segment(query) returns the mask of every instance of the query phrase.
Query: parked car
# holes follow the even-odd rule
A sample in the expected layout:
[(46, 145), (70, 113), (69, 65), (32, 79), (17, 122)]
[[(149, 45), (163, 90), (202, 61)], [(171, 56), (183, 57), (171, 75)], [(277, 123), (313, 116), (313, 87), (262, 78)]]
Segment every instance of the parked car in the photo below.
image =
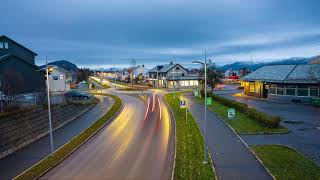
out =
[(78, 100), (87, 100), (92, 99), (93, 96), (89, 94), (82, 92), (75, 91), (71, 91), (64, 94), (64, 95), (67, 99)]

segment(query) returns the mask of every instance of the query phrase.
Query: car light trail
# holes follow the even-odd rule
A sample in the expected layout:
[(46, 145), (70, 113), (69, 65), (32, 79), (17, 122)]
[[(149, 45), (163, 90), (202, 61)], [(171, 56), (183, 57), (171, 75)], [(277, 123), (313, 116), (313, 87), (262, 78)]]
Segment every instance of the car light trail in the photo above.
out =
[(149, 111), (150, 99), (150, 97), (148, 100), (146, 114), (145, 112), (144, 120), (145, 120)]
[(160, 98), (158, 96), (159, 109), (160, 121), (161, 119), (161, 107)]

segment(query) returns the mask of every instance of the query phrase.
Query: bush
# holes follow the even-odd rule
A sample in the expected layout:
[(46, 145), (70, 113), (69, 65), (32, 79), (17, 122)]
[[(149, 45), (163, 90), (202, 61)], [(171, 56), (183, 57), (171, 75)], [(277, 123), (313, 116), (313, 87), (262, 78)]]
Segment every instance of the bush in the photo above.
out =
[[(247, 104), (234, 101), (234, 100), (227, 99), (209, 92), (207, 95), (209, 97), (211, 96), (213, 99), (222, 104), (229, 107), (235, 108), (236, 110), (246, 114), (251, 118), (255, 120), (262, 125), (270, 128), (274, 128), (278, 126), (281, 120), (282, 119), (278, 116), (272, 116), (265, 113), (259, 111), (253, 108), (249, 108)], [(204, 95), (204, 91), (202, 89), (201, 94)]]

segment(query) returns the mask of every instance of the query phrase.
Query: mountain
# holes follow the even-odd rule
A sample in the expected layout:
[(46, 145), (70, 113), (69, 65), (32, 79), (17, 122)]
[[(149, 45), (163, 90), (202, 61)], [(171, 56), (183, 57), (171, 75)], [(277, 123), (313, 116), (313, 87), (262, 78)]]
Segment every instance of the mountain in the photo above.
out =
[[(64, 60), (58, 60), (60, 61), (56, 61), (48, 63), (48, 65), (55, 65), (60, 67), (66, 70), (71, 71), (77, 71), (79, 68), (74, 64), (68, 61)], [(39, 67), (42, 68), (46, 66), (44, 65), (42, 66)]]
[(219, 68), (225, 71), (229, 69), (235, 70), (239, 70), (242, 68), (252, 69), (253, 71), (263, 66), (268, 65), (281, 65), (300, 64), (307, 64), (311, 62), (311, 61), (315, 59), (315, 57), (295, 57), (286, 59), (279, 60), (275, 60), (268, 62), (255, 62), (253, 63), (245, 61), (246, 62), (237, 62), (230, 64), (224, 65)]
[(320, 64), (320, 56), (317, 56), (317, 57), (313, 59), (313, 60), (308, 63), (310, 64)]

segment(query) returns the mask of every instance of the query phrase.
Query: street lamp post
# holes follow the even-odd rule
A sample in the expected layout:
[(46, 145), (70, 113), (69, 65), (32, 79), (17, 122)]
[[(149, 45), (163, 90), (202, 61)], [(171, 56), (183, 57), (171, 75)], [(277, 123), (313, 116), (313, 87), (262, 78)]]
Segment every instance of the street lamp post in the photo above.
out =
[(206, 49), (205, 51), (205, 60), (204, 64), (203, 62), (196, 61), (192, 62), (195, 63), (202, 64), (204, 68), (204, 72), (205, 88), (204, 87), (205, 95), (205, 100), (204, 117), (204, 161), (202, 162), (207, 163), (207, 147), (206, 149), (207, 145), (207, 101), (206, 103), (207, 97), (207, 66), (206, 53)]
[(115, 88), (114, 86), (115, 90), (115, 96), (116, 94), (116, 68), (114, 64), (114, 84)]
[(46, 75), (47, 81), (46, 79), (47, 85), (47, 92), (48, 106), (48, 110), (49, 126), (50, 142), (51, 149), (51, 153), (53, 153), (54, 149), (53, 144), (53, 139), (52, 128), (51, 113), (51, 108), (50, 93), (49, 75), (49, 70), (47, 61), (47, 57), (46, 59)]

